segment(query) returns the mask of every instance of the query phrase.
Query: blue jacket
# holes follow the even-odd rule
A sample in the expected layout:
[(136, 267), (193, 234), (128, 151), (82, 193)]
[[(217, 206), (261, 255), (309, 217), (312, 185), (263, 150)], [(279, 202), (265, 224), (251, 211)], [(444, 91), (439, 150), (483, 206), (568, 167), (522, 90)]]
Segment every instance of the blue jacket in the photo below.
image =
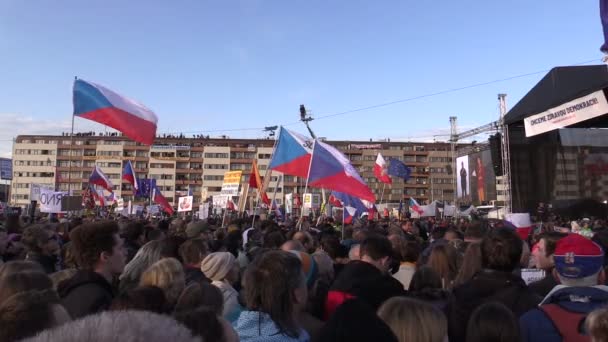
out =
[[(580, 313), (589, 313), (597, 308), (604, 306), (608, 303), (608, 286), (601, 285), (590, 287), (569, 287), (558, 284), (545, 298), (540, 305), (547, 304), (557, 304), (570, 311)], [(562, 338), (553, 323), (545, 313), (536, 307), (520, 317), (521, 340), (524, 341), (562, 342)]]
[(278, 332), (277, 326), (268, 314), (255, 311), (243, 311), (238, 318), (238, 320), (232, 324), (239, 337), (241, 342), (308, 342), (310, 338), (307, 332), (301, 329), (299, 336), (297, 338), (293, 338)]

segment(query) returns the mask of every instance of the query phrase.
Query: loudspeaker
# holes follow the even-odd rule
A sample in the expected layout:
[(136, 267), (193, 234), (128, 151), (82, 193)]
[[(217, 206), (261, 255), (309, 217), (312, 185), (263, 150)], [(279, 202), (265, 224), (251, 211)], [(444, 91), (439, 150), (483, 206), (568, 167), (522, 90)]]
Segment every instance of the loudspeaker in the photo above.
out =
[(496, 176), (503, 176), (502, 153), (501, 155), (502, 144), (501, 133), (497, 133), (489, 137), (489, 142), (491, 154), (492, 161), (492, 165)]

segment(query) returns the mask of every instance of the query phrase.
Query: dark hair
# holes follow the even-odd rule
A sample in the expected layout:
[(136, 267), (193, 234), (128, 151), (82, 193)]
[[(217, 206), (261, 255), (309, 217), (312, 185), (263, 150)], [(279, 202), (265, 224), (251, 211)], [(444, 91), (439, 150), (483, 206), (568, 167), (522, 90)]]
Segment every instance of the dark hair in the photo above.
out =
[(433, 247), (428, 261), (428, 265), (435, 270), (442, 280), (443, 288), (451, 288), (458, 271), (458, 256), (455, 248), (448, 244), (438, 244)]
[(341, 246), (339, 238), (333, 235), (328, 234), (324, 234), (324, 235), (321, 239), (320, 244), (321, 248), (334, 260), (339, 257), (340, 250), (340, 246)]
[(465, 239), (483, 239), (487, 231), (486, 227), (480, 222), (477, 221), (470, 224), (466, 229), (464, 235)]
[(53, 284), (49, 276), (41, 271), (35, 270), (28, 270), (13, 273), (5, 276), (0, 283), (0, 303), (1, 303), (8, 298), (18, 293), (22, 292), (35, 290), (40, 291), (53, 289)]
[(293, 291), (298, 288), (306, 286), (299, 258), (291, 253), (273, 250), (260, 255), (249, 265), (243, 278), (245, 303), (248, 310), (262, 312), (268, 314), (278, 328), (279, 333), (295, 338), (299, 336), (300, 330), (293, 314)]
[(207, 308), (197, 308), (193, 310), (183, 311), (176, 311), (174, 314), (174, 318), (190, 330), (193, 334), (202, 338), (202, 341), (221, 341), (225, 340), (223, 327), (217, 315), (214, 311)]
[(52, 327), (57, 324), (54, 313), (53, 306), (59, 302), (57, 295), (54, 291), (26, 291), (14, 295), (6, 299), (0, 306), (0, 341), (15, 341), (27, 338)]
[(519, 265), (523, 248), (522, 241), (515, 231), (509, 228), (499, 228), (492, 231), (482, 240), (481, 247), (482, 267), (488, 269), (499, 271), (512, 272)]
[(365, 256), (369, 256), (372, 260), (378, 260), (388, 256), (392, 256), (392, 247), (390, 241), (385, 237), (381, 235), (374, 234), (369, 236), (361, 243), (360, 252), (361, 257)]
[(79, 266), (84, 269), (93, 269), (99, 260), (101, 252), (106, 252), (111, 254), (116, 243), (115, 237), (119, 231), (118, 223), (111, 221), (102, 221), (84, 224), (76, 228), (71, 232), (70, 237), (72, 244), (72, 250)]
[(500, 341), (498, 342), (516, 342), (520, 341), (519, 326), (518, 322), (512, 311), (502, 304), (497, 302), (488, 302), (478, 307), (472, 314), (468, 322), (467, 328), (466, 341), (471, 342)]
[(539, 235), (538, 240), (544, 239), (545, 241), (545, 256), (550, 256), (554, 254), (555, 252), (556, 246), (558, 241), (563, 238), (567, 236), (567, 234), (558, 232), (546, 232)]
[(167, 301), (163, 290), (155, 286), (143, 286), (121, 293), (118, 297), (114, 299), (111, 305), (110, 310), (116, 311), (121, 310), (139, 310), (153, 312), (161, 314), (166, 314), (169, 310), (169, 305)]
[(461, 285), (472, 279), (475, 274), (482, 269), (481, 254), (481, 243), (477, 242), (469, 243), (464, 254), (463, 261), (455, 281), (455, 286)]
[(280, 248), (281, 245), (286, 241), (284, 236), (283, 235), (280, 231), (274, 230), (275, 231), (270, 231), (264, 234), (263, 239), (263, 247), (268, 248), (275, 249)]
[(201, 262), (208, 253), (207, 243), (203, 240), (199, 238), (188, 240), (182, 244), (179, 248), (179, 253), (181, 257), (184, 264), (197, 264), (200, 266)]
[(238, 253), (242, 245), (243, 237), (242, 239), (242, 234), (239, 230), (235, 230), (233, 231), (229, 231), (224, 240), (224, 244), (228, 252), (232, 253), (234, 257), (238, 257)]
[(163, 237), (164, 233), (159, 229), (150, 229), (146, 231), (146, 240), (149, 241), (157, 240)]
[(41, 246), (48, 242), (51, 234), (52, 233), (41, 225), (36, 225), (27, 228), (24, 230), (21, 241), (29, 251), (41, 253)]
[(221, 316), (223, 311), (224, 300), (220, 289), (217, 287), (208, 283), (192, 283), (186, 287), (178, 299), (175, 307), (175, 311), (186, 311), (193, 310), (200, 307), (204, 307), (213, 311), (219, 316)]
[(407, 240), (403, 239), (405, 240), (401, 243), (400, 254), (402, 261), (414, 263), (418, 261), (421, 251), (421, 247), (420, 243), (416, 240)]
[(140, 222), (129, 222), (124, 229), (122, 233), (122, 237), (127, 241), (132, 242), (136, 241), (139, 237), (145, 233), (144, 224)]
[(442, 289), (442, 283), (441, 278), (435, 270), (428, 266), (424, 266), (417, 269), (414, 274), (410, 282), (409, 291), (414, 292), (420, 291), (426, 289)]
[(183, 243), (187, 240), (181, 236), (170, 236), (162, 240), (161, 257), (164, 258), (173, 258), (177, 259), (182, 262), (181, 256), (179, 254), (179, 249), (182, 243)]

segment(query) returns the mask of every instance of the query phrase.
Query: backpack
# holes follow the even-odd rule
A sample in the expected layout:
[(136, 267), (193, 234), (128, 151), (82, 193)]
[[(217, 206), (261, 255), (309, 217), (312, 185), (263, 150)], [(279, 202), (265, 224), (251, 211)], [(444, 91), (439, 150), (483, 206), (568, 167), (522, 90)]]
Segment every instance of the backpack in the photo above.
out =
[(557, 304), (548, 304), (540, 306), (540, 309), (552, 322), (556, 329), (562, 337), (564, 342), (590, 342), (591, 340), (590, 336), (585, 334), (583, 330), (584, 324), (588, 313), (582, 313), (570, 311)]

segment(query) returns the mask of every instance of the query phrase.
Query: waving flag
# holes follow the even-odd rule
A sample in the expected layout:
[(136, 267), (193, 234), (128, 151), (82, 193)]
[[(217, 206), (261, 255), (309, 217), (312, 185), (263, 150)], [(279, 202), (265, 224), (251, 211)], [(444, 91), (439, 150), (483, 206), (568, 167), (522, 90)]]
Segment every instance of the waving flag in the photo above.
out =
[(376, 161), (374, 167), (373, 172), (377, 179), (383, 183), (388, 184), (392, 184), (392, 181), (388, 174), (387, 165), (387, 164), (381, 153), (378, 153)]
[(422, 208), (414, 198), (410, 198), (410, 208), (420, 215), (422, 215), (424, 212), (423, 208)]
[(266, 205), (270, 205), (270, 200), (263, 188), (263, 184), (260, 176), (256, 160), (254, 159), (252, 163), (252, 169), (249, 178), (249, 187), (258, 189), (258, 193), (262, 201)]
[(93, 184), (98, 185), (111, 192), (113, 191), (113, 185), (110, 179), (104, 174), (99, 166), (95, 166), (89, 178), (89, 183)]
[(82, 203), (83, 207), (87, 209), (91, 209), (95, 208), (95, 201), (91, 185), (89, 184), (82, 192)]
[(608, 54), (608, 0), (600, 0), (600, 15), (603, 31), (603, 33), (604, 41), (600, 49), (604, 53)]
[(310, 172), (308, 176), (308, 186), (329, 189), (348, 194), (373, 203), (375, 202), (375, 196), (359, 175), (346, 156), (332, 146), (317, 140), (314, 144), (310, 167)]
[(352, 207), (356, 209), (362, 213), (367, 211), (370, 207), (371, 203), (367, 202), (348, 194), (340, 192), (333, 191), (330, 196), (340, 203), (340, 207)]
[(348, 206), (344, 206), (343, 211), (343, 223), (346, 224), (352, 224), (353, 222), (353, 220), (357, 212), (357, 209), (353, 207)]
[(313, 141), (300, 134), (290, 131), (281, 127), (273, 155), (269, 165), (269, 169), (278, 171), (286, 174), (304, 178), (308, 176), (308, 172), (312, 151)]
[(135, 101), (122, 96), (107, 88), (97, 84), (79, 79), (74, 81), (73, 94), (74, 115), (83, 118), (91, 120), (111, 127), (123, 133), (135, 141), (149, 145), (153, 144), (156, 133), (158, 118), (152, 111), (143, 105)]
[(122, 179), (128, 182), (132, 185), (134, 190), (137, 191), (139, 187), (138, 184), (136, 175), (134, 169), (130, 160), (127, 160), (127, 162), (124, 167), (122, 174)]
[(137, 179), (137, 184), (138, 184), (136, 193), (135, 193), (137, 197), (142, 197), (149, 198), (151, 195), (153, 190), (156, 186), (156, 179)]
[(153, 197), (153, 201), (161, 206), (161, 207), (167, 214), (171, 215), (175, 212), (173, 208), (162, 194), (162, 193), (158, 188), (154, 182), (154, 184), (152, 190)]
[(411, 169), (404, 164), (404, 163), (399, 160), (395, 158), (389, 158), (390, 163), (388, 167), (388, 174), (396, 177), (403, 178), (405, 182), (406, 181), (410, 178), (411, 173)]
[(103, 189), (98, 190), (94, 188), (91, 184), (87, 185), (89, 186), (93, 198), (99, 202), (101, 207), (103, 207), (106, 205), (105, 202), (105, 197), (103, 194)]
[(329, 203), (334, 207), (342, 208), (342, 202), (333, 195), (333, 192), (329, 197)]

